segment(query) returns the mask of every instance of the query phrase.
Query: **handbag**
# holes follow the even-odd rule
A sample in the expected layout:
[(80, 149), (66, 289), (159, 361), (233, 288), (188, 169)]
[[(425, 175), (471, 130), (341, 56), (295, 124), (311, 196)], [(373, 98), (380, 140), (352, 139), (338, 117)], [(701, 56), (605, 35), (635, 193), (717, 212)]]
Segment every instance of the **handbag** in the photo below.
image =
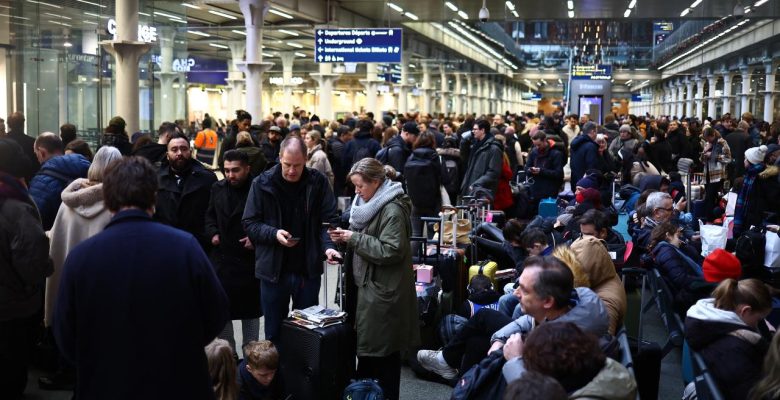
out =
[(459, 218), (457, 211), (447, 207), (443, 207), (443, 211), (441, 213), (443, 229), (440, 229), (439, 223), (435, 225), (434, 229), (437, 233), (433, 239), (439, 239), (440, 245), (445, 246), (469, 245), (471, 241), (470, 235), (472, 230), (472, 223), (468, 218)]
[(726, 247), (728, 232), (728, 227), (724, 227), (719, 225), (705, 225), (703, 221), (700, 220), (700, 231), (702, 247), (701, 255), (705, 258), (709, 254), (717, 249)]

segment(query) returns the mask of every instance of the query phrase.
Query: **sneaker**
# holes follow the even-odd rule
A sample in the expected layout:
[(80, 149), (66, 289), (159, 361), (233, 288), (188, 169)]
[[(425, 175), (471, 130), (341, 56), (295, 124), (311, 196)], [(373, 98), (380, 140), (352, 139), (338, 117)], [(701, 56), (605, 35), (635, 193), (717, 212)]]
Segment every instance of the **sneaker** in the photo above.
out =
[(458, 371), (450, 366), (445, 362), (440, 360), (439, 357), (441, 350), (420, 350), (417, 354), (417, 359), (421, 366), (427, 370), (435, 373), (449, 380), (456, 378), (458, 375)]

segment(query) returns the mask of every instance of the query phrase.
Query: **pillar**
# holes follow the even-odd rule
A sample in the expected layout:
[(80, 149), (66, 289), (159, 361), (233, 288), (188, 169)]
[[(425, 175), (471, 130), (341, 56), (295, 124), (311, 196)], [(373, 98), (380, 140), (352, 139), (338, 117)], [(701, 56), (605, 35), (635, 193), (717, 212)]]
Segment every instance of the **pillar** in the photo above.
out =
[(340, 74), (336, 74), (332, 72), (332, 63), (319, 63), (319, 73), (309, 75), (318, 83), (319, 88), (319, 92), (317, 108), (316, 110), (321, 120), (326, 120), (333, 121), (334, 117), (332, 109), (333, 89), (333, 83), (339, 78)]
[(470, 73), (466, 75), (466, 82), (467, 98), (468, 100), (465, 109), (465, 113), (471, 113), (476, 112), (477, 106), (477, 100), (475, 84), (475, 78), (473, 74)]
[(723, 102), (723, 106), (722, 114), (731, 113), (731, 95), (732, 91), (731, 84), (732, 74), (728, 71), (723, 71), (723, 77), (724, 85), (722, 97)]
[(292, 97), (292, 91), (297, 85), (293, 84), (292, 80), (293, 76), (293, 66), (295, 57), (296, 57), (293, 51), (279, 52), (282, 63), (282, 70), (283, 83), (282, 87), (283, 91), (283, 101), (282, 112), (292, 114), (294, 107)]
[(445, 115), (449, 114), (448, 113), (448, 95), (450, 94), (448, 81), (446, 73), (446, 64), (439, 64), (439, 70), (441, 82), (440, 101), (440, 107), (439, 111)]
[[(232, 41), (228, 43), (231, 53), (231, 62), (228, 63), (228, 80), (227, 78), (229, 98), (228, 98), (229, 112), (233, 112), (239, 109), (243, 109), (243, 102), (241, 101), (244, 88), (244, 79), (238, 65), (243, 61), (246, 48), (246, 41)], [(262, 116), (261, 115), (253, 116), (259, 120)]]
[(409, 110), (408, 96), (410, 89), (414, 86), (409, 84), (408, 78), (409, 70), (409, 65), (411, 60), (410, 51), (404, 50), (402, 53), (402, 61), (400, 65), (401, 71), (401, 78), (399, 83), (394, 86), (398, 88), (398, 97), (397, 110), (399, 114), (406, 114)]
[[(187, 93), (187, 78), (186, 73), (182, 72), (178, 72), (178, 93), (176, 97), (176, 114), (177, 118), (181, 118), (187, 120), (188, 118), (186, 107)], [(189, 59), (189, 54), (186, 50), (177, 52), (178, 58), (183, 59)]]
[(456, 115), (463, 114), (464, 106), (463, 84), (463, 75), (458, 72), (454, 74), (455, 80), (455, 88), (453, 96), (453, 110)]
[(135, 132), (139, 130), (139, 68), (138, 64), (141, 56), (151, 48), (150, 44), (138, 41), (138, 0), (117, 0), (115, 6), (115, 17), (117, 24), (117, 31), (116, 40), (103, 41), (101, 44), (107, 52), (114, 56), (116, 62), (115, 66), (116, 86), (114, 93), (114, 103), (116, 107), (116, 113), (126, 121), (126, 132)]
[(716, 99), (715, 95), (717, 80), (718, 76), (712, 74), (707, 76), (708, 87), (709, 93), (707, 99), (708, 103), (708, 107), (707, 116), (708, 116), (714, 119), (716, 116), (715, 109), (716, 111)]
[(432, 64), (428, 62), (422, 62), (421, 66), (423, 74), (420, 93), (423, 98), (419, 103), (419, 108), (421, 113), (432, 113), (432, 104), (431, 100), (433, 93), (431, 82), (431, 75), (430, 71)]
[(273, 63), (267, 62), (263, 62), (261, 49), (262, 43), (262, 32), (264, 17), (268, 9), (266, 0), (239, 0), (239, 6), (244, 17), (246, 33), (246, 60), (238, 64), (238, 66), (246, 76), (246, 110), (255, 118), (261, 119), (263, 114), (262, 109), (262, 81), (264, 72), (272, 67)]
[[(740, 115), (744, 113), (749, 111), (749, 102), (751, 78), (751, 72), (749, 67), (741, 67), (740, 70), (742, 77), (742, 84), (741, 93), (739, 94), (741, 102), (740, 105)], [(739, 115), (735, 116), (739, 118)]]
[(765, 72), (765, 82), (766, 84), (764, 94), (764, 103), (763, 120), (771, 123), (774, 119), (773, 115), (775, 94), (776, 71), (777, 67), (775, 62), (772, 59), (764, 60)]
[(378, 107), (378, 102), (377, 89), (379, 84), (384, 81), (378, 79), (377, 74), (377, 63), (366, 63), (366, 79), (359, 81), (365, 87), (366, 93), (366, 104), (365, 108), (367, 112), (370, 111), (374, 113), (375, 120), (381, 120), (382, 116), (381, 108)]
[(700, 76), (695, 76), (696, 90), (696, 94), (694, 98), (695, 104), (695, 116), (701, 119), (706, 117), (703, 112), (704, 83), (704, 79)]
[(694, 114), (694, 83), (693, 79), (689, 78), (685, 81), (687, 92), (685, 104), (685, 117), (692, 117)]
[(173, 122), (176, 118), (175, 108), (176, 104), (174, 100), (175, 96), (173, 85), (173, 81), (179, 76), (172, 68), (174, 57), (173, 52), (176, 30), (171, 27), (165, 26), (158, 29), (158, 40), (160, 47), (160, 72), (155, 74), (160, 82), (160, 122)]

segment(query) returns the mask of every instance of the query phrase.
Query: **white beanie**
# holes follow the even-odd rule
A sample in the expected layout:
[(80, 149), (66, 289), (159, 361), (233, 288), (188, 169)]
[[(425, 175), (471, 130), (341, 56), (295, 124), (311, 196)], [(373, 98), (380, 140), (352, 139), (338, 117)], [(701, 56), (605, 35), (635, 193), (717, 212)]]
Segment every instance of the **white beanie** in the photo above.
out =
[(764, 144), (759, 147), (754, 147), (749, 149), (745, 151), (745, 159), (752, 164), (758, 164), (763, 163), (768, 149)]

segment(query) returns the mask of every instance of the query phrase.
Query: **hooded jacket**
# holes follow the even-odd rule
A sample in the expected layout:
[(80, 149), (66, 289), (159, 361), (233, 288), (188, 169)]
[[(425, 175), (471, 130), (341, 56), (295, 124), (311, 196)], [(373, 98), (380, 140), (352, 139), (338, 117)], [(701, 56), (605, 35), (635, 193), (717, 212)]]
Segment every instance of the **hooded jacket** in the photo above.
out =
[(366, 130), (364, 131), (359, 131), (353, 135), (353, 139), (346, 143), (344, 150), (343, 163), (344, 161), (345, 171), (349, 171), (354, 163), (354, 158), (360, 149), (366, 147), (368, 151), (368, 156), (374, 157), (381, 148), (381, 145), (372, 136), (370, 131)]
[(472, 145), (469, 157), (468, 166), (461, 185), (461, 194), (466, 195), (470, 194), (474, 188), (481, 187), (490, 190), (493, 195), (496, 193), (499, 179), (502, 169), (504, 152), (501, 144), (490, 134), (486, 133), (484, 139), (476, 142)]
[(70, 154), (68, 155), (56, 156), (44, 162), (40, 170), (33, 178), (29, 186), (29, 192), (39, 209), (44, 230), (50, 230), (62, 201), (60, 196), (64, 188), (75, 179), (86, 177), (90, 162), (80, 154)]
[[(705, 282), (701, 274), (693, 269), (698, 266), (698, 271), (701, 271), (702, 259), (691, 246), (685, 245), (678, 249), (666, 242), (660, 242), (652, 249), (652, 254), (655, 265), (668, 285), (673, 294), (676, 308), (680, 314), (699, 299), (705, 297), (713, 289), (712, 284)], [(697, 266), (691, 265), (692, 261)], [(686, 260), (685, 255), (690, 261)]]
[(766, 212), (775, 213), (780, 213), (780, 204), (777, 200), (780, 196), (780, 184), (777, 179), (780, 174), (780, 167), (774, 165), (770, 165), (763, 171), (758, 176), (749, 195), (748, 204), (744, 207), (745, 211), (743, 227), (747, 228), (752, 225), (758, 226), (762, 225), (766, 217)]
[(687, 312), (685, 323), (685, 336), (692, 350), (699, 352), (727, 400), (746, 399), (750, 390), (763, 375), (762, 368), (764, 356), (769, 348), (769, 341), (753, 328), (746, 325), (736, 313), (714, 307), (714, 298), (700, 299)]
[(615, 270), (612, 260), (603, 242), (595, 237), (591, 236), (584, 236), (572, 243), (571, 248), (589, 278), (591, 288), (601, 299), (609, 315), (609, 333), (614, 336), (622, 324), (627, 307), (626, 293), (623, 285)]
[(584, 175), (587, 169), (595, 167), (598, 162), (598, 151), (599, 147), (597, 143), (586, 134), (579, 134), (571, 144), (571, 182), (578, 182)]
[(86, 179), (77, 179), (65, 188), (61, 194), (62, 202), (50, 233), (50, 254), (54, 268), (52, 275), (47, 279), (44, 322), (46, 326), (51, 326), (54, 309), (62, 267), (69, 252), (78, 244), (102, 231), (106, 225), (110, 222), (111, 214), (104, 204), (103, 197), (102, 183), (92, 184)]
[(403, 139), (400, 135), (396, 135), (389, 140), (386, 145), (387, 149), (387, 164), (395, 168), (397, 172), (404, 174), (404, 168), (406, 163), (412, 152), (410, 147)]
[[(566, 163), (564, 157), (563, 153), (551, 147), (542, 152), (535, 146), (529, 156), (526, 166), (526, 178), (533, 178), (533, 183), (531, 187), (531, 193), (534, 200), (538, 200), (549, 197), (556, 198), (564, 181), (564, 172), (563, 168)], [(540, 172), (535, 175), (528, 173), (529, 167), (535, 167), (540, 168)]]
[(623, 365), (608, 357), (605, 365), (589, 383), (569, 395), (569, 399), (587, 399), (610, 400), (632, 400), (636, 399), (637, 384), (635, 379)]

